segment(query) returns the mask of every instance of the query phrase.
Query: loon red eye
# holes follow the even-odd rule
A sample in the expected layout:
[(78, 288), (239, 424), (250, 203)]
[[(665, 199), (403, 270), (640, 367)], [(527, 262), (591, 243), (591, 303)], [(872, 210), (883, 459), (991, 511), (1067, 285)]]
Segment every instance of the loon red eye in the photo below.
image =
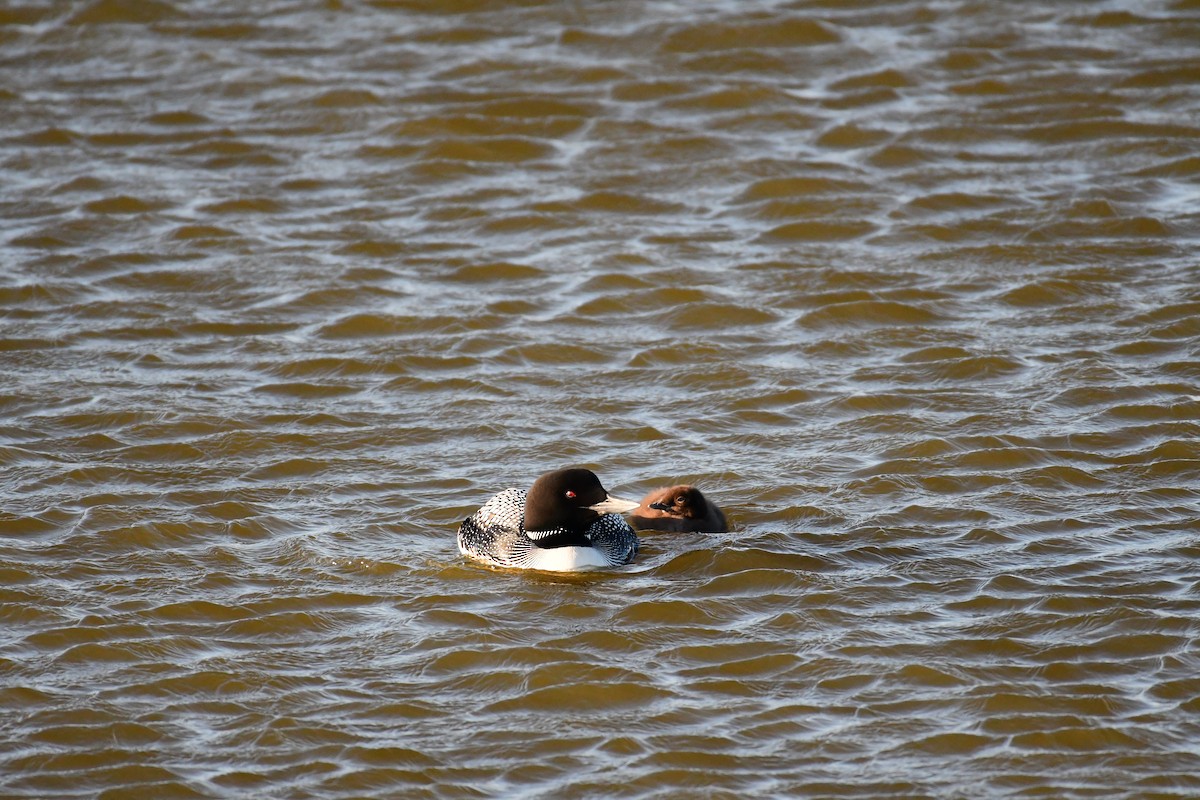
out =
[(572, 499), (576, 498), (576, 494), (574, 491), (568, 490), (567, 490), (565, 494), (567, 498)]

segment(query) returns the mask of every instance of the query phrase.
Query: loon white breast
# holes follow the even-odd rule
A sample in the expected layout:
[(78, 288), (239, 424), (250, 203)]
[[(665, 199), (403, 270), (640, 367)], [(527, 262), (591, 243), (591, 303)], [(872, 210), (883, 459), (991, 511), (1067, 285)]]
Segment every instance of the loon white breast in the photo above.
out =
[(638, 540), (633, 530), (618, 513), (636, 508), (639, 503), (611, 497), (593, 472), (582, 468), (569, 468), (544, 474), (536, 480), (528, 492), (518, 489), (507, 489), (495, 495), (474, 514), (461, 523), (457, 537), (460, 552), (473, 559), (496, 566), (551, 571), (572, 571), (619, 566), (631, 562), (638, 552)]

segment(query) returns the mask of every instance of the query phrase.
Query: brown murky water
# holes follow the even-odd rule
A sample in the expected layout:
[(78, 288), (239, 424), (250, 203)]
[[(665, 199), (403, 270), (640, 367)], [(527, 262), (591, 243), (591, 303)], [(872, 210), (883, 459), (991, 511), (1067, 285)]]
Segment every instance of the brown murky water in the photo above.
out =
[[(0, 310), (0, 793), (7, 797), (1200, 797), (1200, 5), (1195, 0), (1084, 3), (488, 2), (484, 0), (219, 3), (202, 0), (17, 1), (0, 7)], [(494, 492), (571, 462), (592, 465), (613, 492), (633, 496), (666, 482), (695, 481), (728, 510), (732, 534), (646, 536), (640, 561), (614, 574), (556, 577), (496, 572), (463, 562), (453, 546), (456, 524)]]

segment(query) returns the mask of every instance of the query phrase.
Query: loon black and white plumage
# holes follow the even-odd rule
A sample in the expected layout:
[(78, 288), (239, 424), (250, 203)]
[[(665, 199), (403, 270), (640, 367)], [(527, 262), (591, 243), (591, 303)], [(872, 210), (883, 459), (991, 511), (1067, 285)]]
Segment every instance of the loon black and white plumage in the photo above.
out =
[(513, 488), (498, 493), (459, 526), (457, 541), (460, 552), (473, 559), (496, 566), (553, 571), (568, 571), (619, 566), (631, 562), (638, 552), (638, 539), (630, 525), (617, 513), (635, 508), (639, 503), (611, 497), (592, 471), (582, 468), (568, 468), (544, 474), (537, 479), (528, 492)]

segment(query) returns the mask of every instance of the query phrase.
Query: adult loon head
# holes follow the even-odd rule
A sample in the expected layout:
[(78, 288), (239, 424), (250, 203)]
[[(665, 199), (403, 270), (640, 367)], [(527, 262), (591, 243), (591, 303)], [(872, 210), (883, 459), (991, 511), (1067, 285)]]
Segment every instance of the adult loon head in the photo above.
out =
[(681, 532), (726, 532), (728, 528), (724, 513), (718, 506), (705, 497), (699, 489), (690, 485), (677, 485), (657, 489), (649, 493), (630, 515), (630, 522), (636, 529)]
[(526, 534), (542, 548), (566, 546), (588, 546), (587, 530), (604, 514), (628, 511), (637, 507), (638, 503), (612, 497), (604, 488), (599, 479), (591, 470), (576, 467), (553, 471), (540, 476), (528, 491), (525, 502), (524, 525)]
[(543, 474), (528, 491), (514, 488), (499, 492), (460, 525), (457, 538), (459, 551), (473, 559), (497, 566), (555, 571), (568, 571), (619, 566), (631, 562), (638, 552), (638, 540), (632, 528), (617, 512), (633, 509), (638, 503), (611, 497), (591, 470), (575, 467)]

